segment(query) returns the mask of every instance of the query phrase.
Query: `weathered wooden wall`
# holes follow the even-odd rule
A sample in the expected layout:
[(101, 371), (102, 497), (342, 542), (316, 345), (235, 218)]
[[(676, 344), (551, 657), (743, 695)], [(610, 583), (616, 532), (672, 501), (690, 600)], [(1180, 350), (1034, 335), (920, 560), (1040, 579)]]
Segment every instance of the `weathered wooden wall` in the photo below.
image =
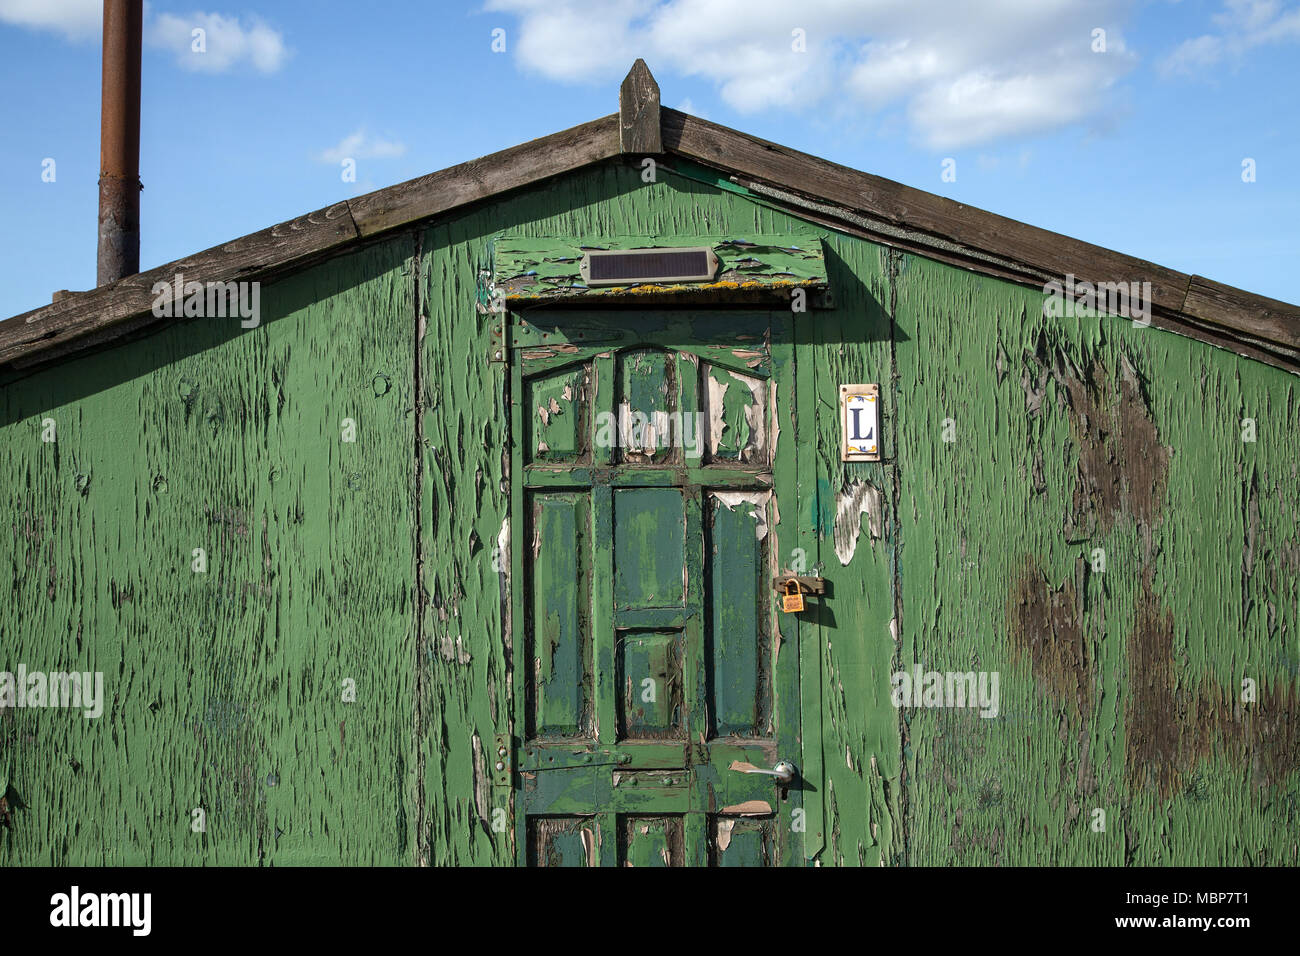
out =
[[(0, 774), (18, 808), (0, 837), (0, 855), (16, 863), (118, 864), (399, 863), (410, 859), (412, 572), (414, 566), (411, 282), (401, 274), (409, 253), (397, 240), (302, 273), (263, 290), (261, 327), (244, 333), (235, 321), (198, 320), (173, 327), (142, 342), (65, 362), (2, 389), (4, 502), (0, 557), (10, 579), (0, 618), (3, 669), (104, 671), (106, 707), (98, 720), (68, 710), (6, 709), (0, 714)], [(40, 441), (44, 418), (55, 420), (57, 443)], [(192, 830), (192, 809), (206, 810), (206, 833)], [(196, 547), (206, 551), (207, 573), (191, 570)], [(345, 418), (356, 422), (356, 443), (341, 441)], [(356, 703), (342, 701), (345, 679), (356, 681)]]
[[(0, 783), (22, 801), (0, 839), (5, 862), (510, 864), (514, 827), (493, 828), (493, 811), (510, 809), (510, 790), (491, 786), (492, 735), (510, 730), (507, 366), (488, 362), (489, 320), (473, 304), (491, 236), (778, 235), (809, 226), (681, 163), (644, 184), (639, 165), (612, 163), (460, 213), (264, 287), (262, 327), (245, 332), (199, 320), (4, 385), (0, 399), (4, 487), (0, 564), (11, 567), (11, 597), (0, 610), (0, 667), (104, 670), (109, 707), (97, 722), (61, 710), (0, 713)], [(800, 449), (801, 514), (786, 516), (835, 591), (801, 631), (803, 660), (819, 663), (822, 707), (806, 717), (806, 773), (821, 759), (809, 841), (828, 864), (1297, 862), (1300, 438), (1294, 377), (1121, 319), (1043, 320), (1039, 294), (834, 233), (827, 238), (827, 269), (838, 307), (802, 322), (798, 348), (800, 419), (817, 438)], [(892, 707), (890, 673), (918, 661), (931, 670), (999, 670), (1001, 717)], [(882, 463), (839, 462), (837, 386), (880, 381), (886, 419)], [(1259, 703), (1239, 707), (1242, 676), (1260, 681)], [(1258, 441), (1242, 443), (1240, 418), (1257, 419)], [(191, 808), (207, 809), (207, 833), (191, 832)], [(194, 547), (207, 548), (208, 573), (190, 571)], [(56, 420), (58, 444), (39, 441), (43, 418)], [(1092, 808), (1108, 811), (1104, 834), (1089, 829)], [(342, 419), (355, 419), (356, 443), (341, 441)], [(1104, 547), (1105, 573), (1080, 562)]]
[[(1001, 671), (1002, 714), (992, 721), (953, 711), (923, 710), (910, 714), (907, 745), (910, 860), (922, 864), (1296, 865), (1300, 814), (1300, 694), (1300, 382), (1293, 376), (1177, 336), (1112, 317), (1044, 319), (1041, 295), (905, 256), (896, 277), (898, 356), (904, 661), (922, 661), (927, 669)], [(1242, 679), (1258, 683), (1258, 702), (1242, 705)], [(1242, 441), (1245, 418), (1256, 420), (1257, 441)], [(1091, 828), (1095, 808), (1106, 812), (1104, 833)], [(1094, 549), (1104, 550), (1105, 571), (1094, 571)], [(943, 441), (943, 419), (952, 419), (954, 441)]]

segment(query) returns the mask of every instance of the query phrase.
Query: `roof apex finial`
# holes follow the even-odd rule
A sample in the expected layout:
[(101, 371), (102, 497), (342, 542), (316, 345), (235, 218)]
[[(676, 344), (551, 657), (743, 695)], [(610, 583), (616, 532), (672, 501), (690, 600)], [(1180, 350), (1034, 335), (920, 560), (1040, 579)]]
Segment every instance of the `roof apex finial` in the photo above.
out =
[(620, 148), (623, 153), (658, 154), (663, 152), (660, 118), (660, 89), (643, 58), (638, 58), (621, 84), (619, 94), (620, 134)]

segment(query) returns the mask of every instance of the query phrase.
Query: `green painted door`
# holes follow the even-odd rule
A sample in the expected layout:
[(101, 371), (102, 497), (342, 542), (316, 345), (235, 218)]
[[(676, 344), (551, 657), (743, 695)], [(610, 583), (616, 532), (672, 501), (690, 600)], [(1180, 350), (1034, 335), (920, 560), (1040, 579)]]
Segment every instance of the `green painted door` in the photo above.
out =
[(512, 327), (513, 541), (514, 616), (515, 820), (519, 860), (530, 865), (775, 865), (802, 862), (802, 780), (786, 788), (762, 773), (784, 758), (799, 764), (798, 614), (783, 614), (772, 584), (794, 545), (795, 497), (794, 351), (791, 313), (715, 311), (540, 312)]

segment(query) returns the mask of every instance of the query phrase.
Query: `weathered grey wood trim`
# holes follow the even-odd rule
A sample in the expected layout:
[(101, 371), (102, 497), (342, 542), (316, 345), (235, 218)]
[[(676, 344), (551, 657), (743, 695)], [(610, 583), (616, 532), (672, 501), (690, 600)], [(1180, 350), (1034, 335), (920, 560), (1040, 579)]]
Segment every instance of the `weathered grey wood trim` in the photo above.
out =
[(1246, 292), (1194, 274), (1190, 280), (1182, 311), (1190, 317), (1203, 320), (1226, 329), (1243, 332), (1255, 338), (1279, 343), (1300, 351), (1300, 308), (1281, 301)]

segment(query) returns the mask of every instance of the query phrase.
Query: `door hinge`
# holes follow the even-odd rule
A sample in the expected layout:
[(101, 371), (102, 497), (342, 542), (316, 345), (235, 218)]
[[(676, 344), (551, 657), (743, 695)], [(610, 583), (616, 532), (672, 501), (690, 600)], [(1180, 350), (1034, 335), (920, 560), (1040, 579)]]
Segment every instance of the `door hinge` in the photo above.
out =
[(507, 332), (509, 325), (509, 311), (489, 312), (489, 340), (488, 359), (489, 363), (508, 363), (509, 347)]
[(617, 765), (631, 763), (632, 755), (604, 749), (574, 749), (551, 747), (528, 747), (523, 750), (523, 757), (520, 767), (521, 771), (532, 772), (606, 765)]

